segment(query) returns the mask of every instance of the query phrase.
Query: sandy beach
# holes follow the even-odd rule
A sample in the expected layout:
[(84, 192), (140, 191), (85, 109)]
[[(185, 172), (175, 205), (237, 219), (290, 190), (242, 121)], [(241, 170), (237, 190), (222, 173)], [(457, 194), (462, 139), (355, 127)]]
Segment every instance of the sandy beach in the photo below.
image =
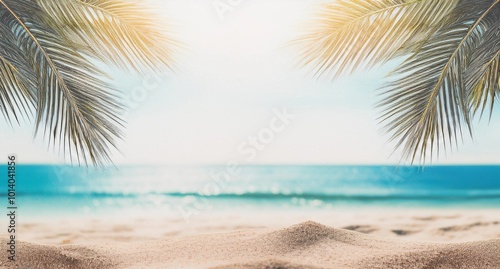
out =
[(176, 0), (0, 0), (0, 208), (0, 269), (500, 269), (500, 0), (383, 1), (379, 0), (242, 1), (238, 0), (186, 1)]
[[(21, 242), (17, 242), (17, 262), (7, 262), (6, 252), (2, 251), (1, 268), (35, 268), (39, 269), (76, 268), (298, 268), (500, 268), (500, 210), (492, 209), (468, 210), (448, 209), (410, 210), (398, 209), (386, 210), (366, 210), (335, 212), (263, 212), (257, 217), (252, 214), (227, 214), (201, 216), (188, 222), (182, 219), (167, 219), (159, 217), (115, 218), (104, 217), (60, 219), (52, 222), (40, 220), (24, 221), (18, 229)], [(7, 240), (2, 233), (1, 245), (7, 245)]]

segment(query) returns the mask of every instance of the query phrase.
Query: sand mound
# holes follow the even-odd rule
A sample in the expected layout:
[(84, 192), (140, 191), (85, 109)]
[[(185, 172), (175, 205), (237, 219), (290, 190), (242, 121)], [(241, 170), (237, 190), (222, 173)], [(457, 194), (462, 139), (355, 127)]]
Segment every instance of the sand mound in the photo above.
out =
[(340, 234), (347, 232), (343, 230), (338, 230), (310, 221), (308, 221), (282, 230), (274, 231), (260, 236), (259, 240), (266, 245), (270, 245), (272, 250), (280, 252), (280, 253), (293, 251), (307, 248), (315, 244), (318, 244), (329, 239), (345, 239)]
[[(170, 238), (163, 240), (122, 244), (117, 242), (99, 245), (51, 246), (18, 243), (18, 260), (15, 264), (7, 262), (6, 254), (2, 250), (2, 259), (0, 263), (1, 268), (34, 268), (38, 269), (79, 268), (195, 268), (240, 269), (308, 269), (333, 268), (500, 268), (500, 240), (496, 240), (449, 244), (439, 243), (422, 243), (383, 239), (353, 231), (332, 228), (313, 222), (305, 222), (288, 228), (275, 230), (259, 229), (226, 233), (218, 233)], [(0, 244), (6, 245), (6, 240), (2, 239)]]
[(258, 262), (251, 264), (234, 264), (223, 266), (219, 266), (211, 268), (212, 269), (321, 269), (320, 267), (294, 264), (288, 262), (276, 260), (268, 260), (266, 261)]
[[(8, 261), (6, 250), (2, 252), (0, 264), (0, 268), (40, 269), (77, 269), (100, 268), (112, 268), (111, 266), (110, 259), (91, 249), (84, 246), (68, 246), (62, 247), (58, 246), (40, 245), (32, 244), (24, 242), (16, 242), (16, 261), (14, 262)], [(0, 245), (7, 246), (7, 238), (1, 238)]]

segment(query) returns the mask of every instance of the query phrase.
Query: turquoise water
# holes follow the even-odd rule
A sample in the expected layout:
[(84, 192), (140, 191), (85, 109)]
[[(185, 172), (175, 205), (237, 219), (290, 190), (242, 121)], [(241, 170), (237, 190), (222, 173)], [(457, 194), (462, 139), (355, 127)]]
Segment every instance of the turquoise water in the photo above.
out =
[[(215, 166), (121, 166), (99, 170), (66, 166), (30, 165), (18, 165), (17, 170), (17, 201), (21, 211), (26, 216), (43, 214), (47, 215), (103, 213), (115, 212), (122, 209), (139, 212), (148, 210), (173, 214), (184, 214), (183, 211), (209, 209), (216, 210), (271, 207), (278, 208), (330, 208), (366, 206), (430, 207), (500, 207), (500, 166), (428, 166), (423, 169), (419, 167), (371, 166), (241, 166), (237, 167)], [(6, 195), (7, 186), (2, 187), (2, 196)], [(0, 171), (7, 171), (6, 166), (0, 166)]]

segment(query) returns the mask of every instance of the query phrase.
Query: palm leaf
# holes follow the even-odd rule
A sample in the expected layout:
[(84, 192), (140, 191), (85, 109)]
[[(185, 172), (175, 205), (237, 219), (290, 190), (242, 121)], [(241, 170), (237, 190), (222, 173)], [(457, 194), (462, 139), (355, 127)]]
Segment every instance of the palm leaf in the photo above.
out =
[(486, 108), (489, 108), (491, 117), (493, 110), (495, 98), (499, 96), (500, 92), (500, 19), (500, 7), (495, 10), (492, 10), (491, 15), (485, 18), (483, 25), (486, 31), (483, 37), (471, 56), (471, 62), (468, 67), (466, 74), (466, 84), (469, 95), (469, 102), (474, 114), (480, 110), (482, 115)]
[(404, 144), (404, 157), (414, 160), (418, 157), (421, 161), (425, 161), (426, 154), (431, 153), (436, 149), (438, 154), (441, 147), (446, 149), (446, 141), (451, 147), (462, 135), (462, 122), (471, 132), (470, 113), (468, 101), (469, 96), (465, 76), (469, 71), (471, 56), (478, 46), (479, 41), (489, 29), (488, 21), (496, 13), (498, 1), (485, 1), (461, 1), (450, 15), (443, 19), (443, 27), (439, 30), (427, 41), (425, 45), (397, 69), (393, 76), (393, 81), (385, 87), (385, 100), (380, 104), (387, 110), (382, 117), (383, 121), (388, 121), (387, 128), (393, 135), (393, 139), (398, 139), (398, 147)]
[(401, 56), (407, 57), (406, 61), (390, 74), (390, 80), (383, 88), (382, 100), (379, 105), (385, 110), (380, 119), (386, 123), (386, 130), (392, 134), (392, 139), (397, 140), (397, 147), (403, 147), (403, 158), (425, 161), (426, 155), (457, 144), (464, 127), (471, 133), (470, 114), (489, 104), (491, 110), (499, 91), (499, 11), (498, 0), (461, 0), (451, 1), (429, 0), (382, 0), (348, 1), (340, 0), (332, 4), (325, 6), (311, 33), (299, 40), (308, 46), (304, 49), (304, 64), (314, 66), (319, 74), (329, 73), (336, 77), (343, 73), (348, 73), (362, 66), (370, 68)]
[(333, 3), (325, 5), (319, 15), (320, 19), (314, 23), (309, 33), (297, 41), (304, 44), (303, 65), (313, 65), (319, 75), (325, 73), (336, 77), (343, 73), (349, 73), (361, 66), (369, 68), (376, 64), (385, 62), (397, 56), (407, 53), (409, 49), (419, 45), (431, 35), (439, 25), (438, 22), (451, 11), (456, 4), (457, 0), (362, 0), (339, 0)]
[(136, 71), (154, 71), (163, 66), (170, 66), (174, 61), (172, 57), (172, 50), (177, 44), (174, 40), (166, 37), (162, 32), (166, 25), (159, 26), (160, 19), (155, 17), (153, 12), (145, 9), (137, 1), (109, 0), (36, 0), (50, 18), (51, 26), (77, 45), (80, 50), (105, 62), (113, 64), (124, 69), (132, 69)]
[[(43, 12), (36, 4), (30, 1), (16, 1), (0, 0), (0, 4), (8, 14), (3, 17), (4, 23), (17, 37), (17, 45), (25, 56), (36, 78), (37, 100), (36, 130), (40, 130), (45, 125), (44, 132), (49, 138), (49, 143), (62, 144), (64, 150), (74, 151), (79, 161), (82, 160), (86, 163), (91, 162), (99, 164), (109, 160), (109, 144), (114, 146), (114, 138), (122, 136), (117, 128), (121, 124), (121, 120), (117, 117), (120, 107), (117, 96), (113, 94), (114, 89), (103, 81), (103, 74), (90, 62), (70, 47), (64, 45), (62, 36), (43, 23)], [(10, 88), (9, 91), (15, 92), (17, 88)]]
[[(0, 21), (0, 108), (5, 119), (10, 122), (13, 116), (19, 125), (19, 119), (18, 115), (21, 114), (24, 118), (29, 119), (33, 114), (33, 110), (35, 102), (35, 86), (33, 82), (36, 78), (31, 70), (26, 64), (26, 60), (23, 53), (17, 46), (14, 34)], [(0, 10), (0, 18), (4, 18), (4, 14)]]
[(116, 139), (122, 136), (121, 129), (123, 122), (119, 116), (122, 110), (121, 100), (116, 89), (107, 82), (108, 76), (98, 69), (89, 57), (97, 58), (124, 68), (144, 72), (152, 70), (157, 71), (160, 66), (168, 66), (172, 63), (171, 54), (171, 47), (175, 42), (165, 37), (157, 26), (154, 18), (150, 16), (137, 4), (117, 1), (80, 0), (57, 1), (53, 0), (0, 0), (0, 103), (2, 112), (9, 121), (12, 116), (17, 120), (19, 110), (30, 116), (29, 108), (36, 107), (36, 133), (42, 132), (54, 146), (59, 145), (64, 153), (68, 152), (71, 159), (76, 156), (77, 162), (93, 163), (99, 165), (110, 161), (110, 147), (116, 148)]

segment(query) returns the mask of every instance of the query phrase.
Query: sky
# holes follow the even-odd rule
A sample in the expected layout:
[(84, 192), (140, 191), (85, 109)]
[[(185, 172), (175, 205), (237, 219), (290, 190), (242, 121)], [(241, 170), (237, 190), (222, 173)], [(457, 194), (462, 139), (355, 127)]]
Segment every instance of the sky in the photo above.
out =
[[(176, 64), (174, 70), (166, 70), (156, 77), (143, 77), (109, 68), (116, 86), (121, 89), (129, 111), (124, 117), (127, 122), (123, 141), (119, 141), (119, 151), (113, 152), (113, 161), (118, 164), (223, 164), (236, 162), (240, 164), (397, 164), (401, 156), (377, 122), (380, 111), (375, 105), (378, 99), (377, 90), (383, 83), (385, 74), (397, 64), (392, 63), (369, 70), (361, 70), (354, 74), (336, 79), (314, 77), (311, 69), (299, 66), (300, 52), (297, 47), (290, 46), (290, 42), (300, 34), (301, 26), (313, 17), (320, 1), (258, 0), (213, 0), (167, 1), (149, 0), (148, 3), (156, 6), (155, 10), (168, 24), (173, 35), (184, 44), (184, 48), (175, 54)], [(498, 105), (490, 123), (487, 118), (475, 125), (473, 139), (466, 135), (462, 144), (432, 160), (433, 164), (500, 164), (500, 116)], [(42, 137), (33, 138), (33, 125), (28, 123), (12, 127), (0, 118), (0, 147), (5, 155), (15, 153), (23, 163), (61, 163), (65, 161), (57, 151), (47, 147)]]

